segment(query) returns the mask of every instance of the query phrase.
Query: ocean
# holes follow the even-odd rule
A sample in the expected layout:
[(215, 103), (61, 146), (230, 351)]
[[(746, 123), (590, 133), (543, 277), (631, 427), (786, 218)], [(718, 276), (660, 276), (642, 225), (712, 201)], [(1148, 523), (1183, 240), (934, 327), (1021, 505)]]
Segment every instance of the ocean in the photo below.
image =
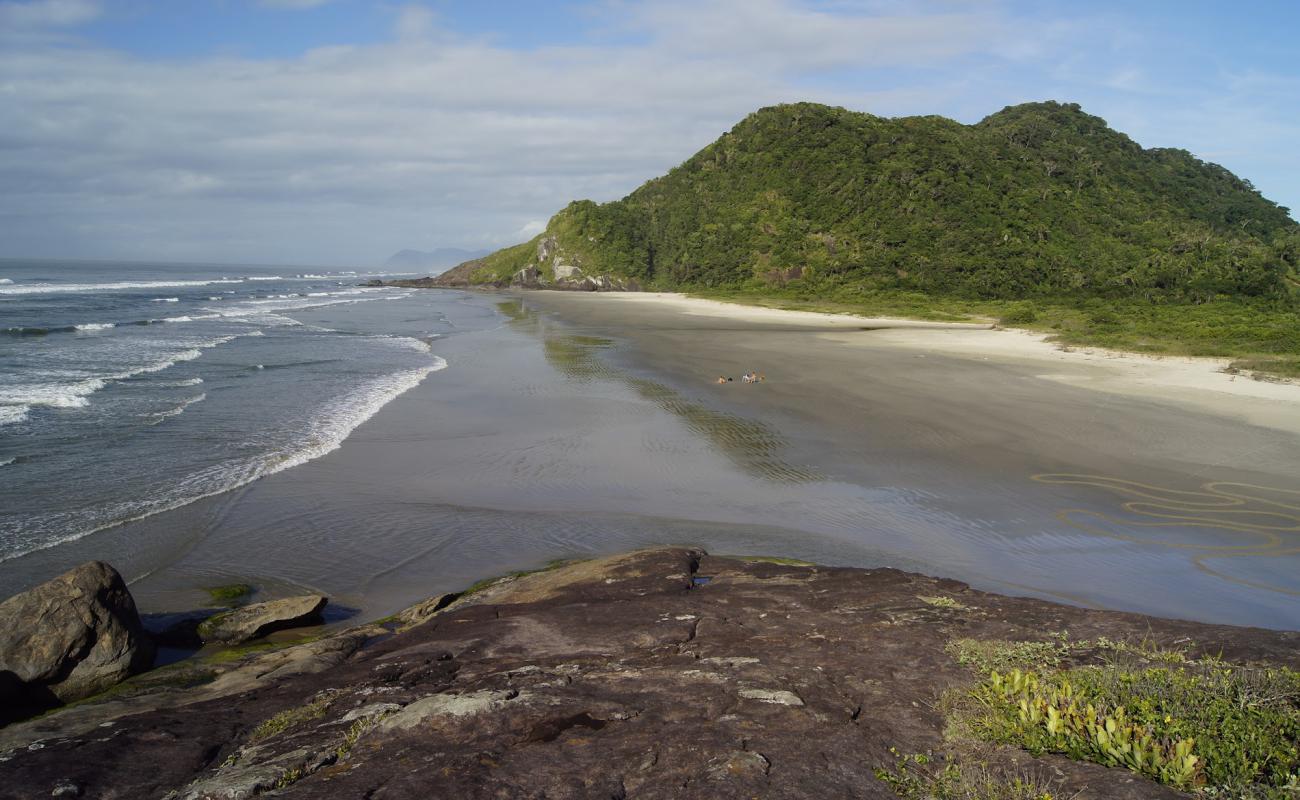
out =
[(360, 285), (375, 275), (356, 271), (133, 263), (37, 262), (0, 260), (0, 563), (223, 492), (328, 453), (382, 406), (447, 365), (435, 352), (437, 340), (454, 331), (436, 308), (437, 294)]
[[(210, 602), (204, 587), (248, 582), (262, 599), (309, 592), (327, 594), (336, 613), (371, 619), (510, 570), (664, 544), (697, 544), (716, 554), (762, 554), (847, 566), (889, 566), (966, 581), (978, 588), (1199, 621), (1294, 628), (1297, 612), (1295, 517), (1278, 513), (1298, 468), (1294, 439), (1264, 429), (1041, 380), (1033, 367), (1001, 367), (871, 344), (871, 331), (853, 348), (818, 331), (781, 331), (647, 308), (636, 314), (613, 299), (563, 293), (493, 293), (364, 286), (370, 274), (301, 268), (0, 261), (0, 598), (28, 588), (93, 558), (114, 564), (146, 614), (192, 610)], [(1168, 491), (1171, 503), (1217, 487), (1258, 487), (1241, 512), (1262, 523), (1225, 526), (1189, 512), (1153, 525), (1112, 490)], [(715, 384), (720, 369), (736, 376), (752, 367), (769, 375), (760, 387)]]

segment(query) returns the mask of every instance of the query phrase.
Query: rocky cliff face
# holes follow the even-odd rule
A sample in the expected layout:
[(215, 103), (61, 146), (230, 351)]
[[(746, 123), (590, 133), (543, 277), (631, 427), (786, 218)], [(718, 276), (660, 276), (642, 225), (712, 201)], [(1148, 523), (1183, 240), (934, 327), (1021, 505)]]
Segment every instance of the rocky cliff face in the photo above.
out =
[[(105, 797), (244, 798), (266, 793), (293, 798), (896, 797), (876, 771), (896, 764), (898, 755), (948, 749), (939, 697), (974, 680), (948, 647), (955, 638), (1046, 641), (1048, 632), (1068, 630), (1071, 637), (1130, 638), (1213, 651), (1227, 658), (1300, 664), (1300, 635), (1169, 621), (981, 593), (962, 584), (889, 570), (842, 569), (714, 557), (689, 549), (660, 549), (587, 562), (496, 583), (467, 597), (443, 596), (411, 609), (387, 627), (371, 625), (213, 670), (201, 687), (154, 689), (94, 706), (83, 706), (0, 731), (0, 797), (69, 796)], [(1182, 796), (1130, 773), (1002, 747), (980, 756), (996, 770), (1041, 772), (1059, 798), (1153, 798)]]

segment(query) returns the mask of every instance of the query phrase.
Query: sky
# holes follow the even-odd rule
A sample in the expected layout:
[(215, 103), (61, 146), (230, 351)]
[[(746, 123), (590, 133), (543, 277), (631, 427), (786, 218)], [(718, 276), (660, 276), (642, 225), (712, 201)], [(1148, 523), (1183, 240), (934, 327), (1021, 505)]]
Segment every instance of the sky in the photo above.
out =
[(583, 2), (322, 0), (0, 0), (0, 257), (144, 260), (344, 266), (377, 266), (398, 249), (493, 248), (528, 239), (571, 199), (616, 200), (685, 159), (761, 106), (811, 100), (883, 116), (939, 114), (970, 124), (1011, 104), (1041, 100), (1076, 102), (1147, 147), (1180, 147), (1252, 181), (1265, 196), (1300, 213), (1300, 2), (925, 0), (587, 0)]

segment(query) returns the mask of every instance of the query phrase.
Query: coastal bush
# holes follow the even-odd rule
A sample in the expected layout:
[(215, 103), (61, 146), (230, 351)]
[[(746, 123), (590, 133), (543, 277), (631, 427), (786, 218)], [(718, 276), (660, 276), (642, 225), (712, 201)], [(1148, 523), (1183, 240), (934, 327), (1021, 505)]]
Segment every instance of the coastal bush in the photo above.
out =
[[(1300, 789), (1300, 672), (1283, 668), (1237, 666), (1212, 659), (1190, 660), (1165, 652), (1165, 663), (1155, 667), (1144, 657), (1042, 672), (993, 670), (969, 693), (973, 704), (961, 715), (968, 730), (980, 739), (1023, 747), (1035, 754), (1051, 752), (1130, 770), (1183, 790), (1197, 790), (1209, 796), (1293, 800)], [(1142, 649), (1128, 647), (1111, 651), (1139, 655)]]

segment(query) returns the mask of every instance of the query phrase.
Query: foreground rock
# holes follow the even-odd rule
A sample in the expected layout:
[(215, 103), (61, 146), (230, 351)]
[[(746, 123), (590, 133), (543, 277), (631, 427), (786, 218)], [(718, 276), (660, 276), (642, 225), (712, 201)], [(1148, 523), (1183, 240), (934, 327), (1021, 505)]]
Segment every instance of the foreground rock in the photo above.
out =
[[(580, 563), (495, 584), (466, 598), (435, 598), (402, 614), (397, 632), (373, 625), (217, 668), (196, 688), (157, 687), (132, 698), (76, 708), (0, 730), (0, 798), (46, 796), (62, 785), (84, 797), (244, 798), (266, 793), (289, 798), (566, 798), (895, 797), (873, 771), (896, 762), (896, 754), (943, 750), (945, 720), (937, 701), (944, 690), (968, 684), (972, 676), (945, 648), (955, 638), (1042, 640), (1053, 632), (1201, 648), (1229, 659), (1300, 663), (1300, 635), (1163, 620), (985, 594), (958, 583), (887, 570), (840, 569), (717, 558), (687, 549), (662, 549)], [(1043, 772), (1058, 783), (1055, 796), (1079, 798), (1169, 798), (1181, 796), (1120, 770), (996, 749), (990, 761)]]
[(321, 623), (321, 613), (329, 599), (321, 595), (306, 595), (252, 604), (214, 615), (198, 625), (197, 632), (201, 641), (231, 645), (239, 644), (265, 636), (276, 631)]
[(52, 580), (0, 603), (0, 723), (34, 710), (93, 695), (152, 665), (154, 647), (142, 628), (135, 604), (121, 576), (110, 566), (102, 562), (88, 562)]

